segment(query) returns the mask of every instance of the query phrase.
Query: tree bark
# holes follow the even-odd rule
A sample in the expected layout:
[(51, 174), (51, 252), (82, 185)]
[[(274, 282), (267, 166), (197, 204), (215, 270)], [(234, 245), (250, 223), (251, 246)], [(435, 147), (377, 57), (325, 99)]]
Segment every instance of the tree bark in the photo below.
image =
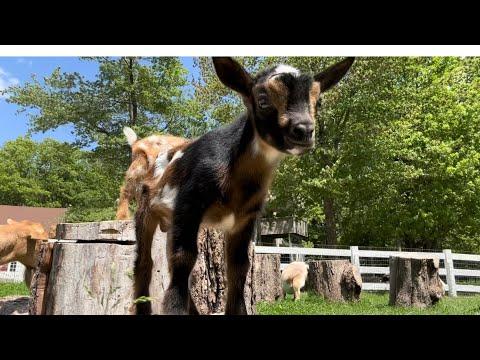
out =
[(130, 121), (130, 125), (136, 125), (138, 116), (138, 105), (136, 96), (135, 92), (133, 88), (135, 84), (134, 69), (134, 64), (136, 63), (136, 59), (132, 57), (127, 58), (128, 73), (128, 77), (129, 83), (131, 87), (129, 95), (129, 109)]
[(362, 281), (358, 267), (352, 264), (347, 260), (322, 260), (309, 262), (309, 271), (306, 284), (306, 289), (312, 290), (318, 295), (322, 296), (327, 299), (333, 301), (354, 301), (359, 300), (362, 286)]
[(326, 243), (329, 245), (337, 245), (336, 223), (335, 216), (334, 199), (330, 197), (326, 197), (323, 202), (325, 218), (326, 234)]
[(256, 302), (263, 301), (273, 302), (279, 298), (282, 294), (281, 274), (280, 267), (280, 254), (255, 254), (254, 280), (255, 278), (254, 286), (255, 300)]
[[(30, 315), (42, 315), (45, 311), (45, 297), (48, 284), (52, 261), (53, 243), (42, 242), (38, 251), (35, 268), (32, 270), (33, 274), (30, 284), (30, 297), (28, 309)], [(25, 270), (30, 272), (30, 269)]]
[(445, 294), (444, 287), (439, 275), (439, 259), (430, 257), (420, 256), (406, 255), (402, 256), (396, 256), (390, 257), (390, 296), (389, 301), (390, 305), (403, 306), (413, 306), (423, 308), (434, 304), (440, 300)]

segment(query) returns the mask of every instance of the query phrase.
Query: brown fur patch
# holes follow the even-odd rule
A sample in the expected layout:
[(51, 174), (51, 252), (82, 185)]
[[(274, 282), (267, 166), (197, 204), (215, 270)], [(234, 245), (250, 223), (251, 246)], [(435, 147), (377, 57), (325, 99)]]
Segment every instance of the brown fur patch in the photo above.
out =
[(116, 218), (121, 220), (130, 219), (129, 208), (129, 203), (134, 199), (139, 202), (142, 181), (146, 179), (151, 172), (153, 174), (156, 159), (158, 155), (174, 149), (181, 149), (188, 144), (190, 140), (169, 135), (153, 135), (136, 141), (132, 146), (132, 162), (126, 172), (124, 184), (121, 188), (119, 202), (117, 210)]
[(279, 124), (282, 128), (288, 124), (288, 118), (286, 114), (287, 110), (288, 94), (289, 94), (288, 89), (281, 81), (271, 78), (265, 84), (265, 88), (272, 104), (276, 108), (278, 113), (278, 118)]
[(319, 99), (320, 95), (320, 85), (319, 83), (314, 81), (310, 90), (309, 96), (310, 104), (310, 114), (313, 120), (315, 118), (316, 110), (316, 105)]

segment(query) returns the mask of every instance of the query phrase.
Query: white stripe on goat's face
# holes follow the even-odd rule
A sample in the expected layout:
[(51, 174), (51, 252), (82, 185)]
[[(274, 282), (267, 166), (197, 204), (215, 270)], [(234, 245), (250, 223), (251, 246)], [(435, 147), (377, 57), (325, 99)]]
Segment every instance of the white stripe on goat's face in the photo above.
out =
[(298, 76), (300, 73), (301, 72), (297, 69), (293, 67), (288, 65), (280, 64), (274, 69), (273, 73), (276, 74), (286, 73), (290, 73), (295, 76)]

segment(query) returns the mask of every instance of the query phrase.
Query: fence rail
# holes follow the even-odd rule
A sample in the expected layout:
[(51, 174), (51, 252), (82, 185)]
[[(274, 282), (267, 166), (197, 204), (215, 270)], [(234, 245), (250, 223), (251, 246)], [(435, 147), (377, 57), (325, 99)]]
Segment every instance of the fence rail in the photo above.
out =
[[(450, 296), (456, 296), (457, 292), (468, 293), (480, 293), (480, 285), (464, 284), (464, 282), (471, 282), (480, 283), (480, 255), (472, 254), (461, 254), (453, 253), (448, 249), (438, 252), (389, 251), (373, 250), (361, 250), (356, 246), (352, 246), (348, 249), (320, 248), (284, 247), (264, 246), (256, 245), (255, 248), (255, 253), (288, 255), (286, 260), (282, 257), (281, 269), (283, 270), (288, 263), (292, 258), (297, 259), (307, 256), (316, 257), (324, 257), (344, 259), (349, 259), (353, 264), (358, 266), (363, 279), (374, 276), (383, 275), (389, 275), (389, 266), (378, 266), (378, 262), (385, 262), (388, 257), (408, 254), (426, 256), (434, 256), (439, 258), (440, 262), (439, 274), (446, 279), (446, 290)], [(374, 291), (389, 291), (389, 283), (363, 281), (363, 290)], [(476, 269), (463, 268), (462, 263), (469, 265)]]

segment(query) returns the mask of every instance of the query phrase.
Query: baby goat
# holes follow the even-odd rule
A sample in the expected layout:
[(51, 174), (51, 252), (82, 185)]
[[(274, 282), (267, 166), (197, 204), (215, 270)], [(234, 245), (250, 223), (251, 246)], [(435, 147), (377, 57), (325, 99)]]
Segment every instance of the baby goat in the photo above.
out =
[(30, 286), (31, 279), (35, 265), (37, 255), (42, 241), (47, 241), (50, 235), (44, 228), (42, 224), (27, 220), (19, 221), (15, 221), (11, 219), (7, 219), (7, 225), (0, 225), (0, 265), (15, 261), (18, 261), (26, 267), (24, 275), (24, 279), (27, 286)]
[(292, 293), (293, 291), (295, 301), (300, 299), (300, 290), (304, 287), (307, 277), (308, 273), (309, 265), (303, 262), (292, 262), (286, 266), (281, 275), (282, 285), (283, 298), (285, 299), (287, 293)]
[(152, 168), (158, 155), (165, 153), (172, 148), (176, 146), (187, 142), (188, 140), (183, 138), (167, 135), (152, 135), (139, 140), (137, 135), (130, 127), (125, 127), (123, 131), (132, 150), (132, 161), (126, 173), (124, 183), (121, 188), (119, 202), (116, 215), (116, 219), (121, 220), (130, 220), (129, 205), (134, 198), (138, 203), (140, 195), (142, 181), (144, 180), (148, 170)]
[[(293, 67), (282, 65), (265, 70), (253, 77), (238, 63), (230, 57), (213, 58), (214, 69), (221, 82), (241, 95), (247, 111), (231, 124), (210, 132), (190, 142), (174, 148), (157, 158), (155, 168), (150, 171), (143, 186), (140, 204), (135, 216), (137, 247), (134, 276), (135, 297), (148, 296), (152, 269), (151, 246), (154, 233), (162, 219), (168, 219), (163, 225), (163, 231), (167, 230), (167, 246), (168, 262), (171, 279), (163, 300), (162, 308), (164, 314), (198, 314), (189, 292), (189, 277), (197, 258), (197, 236), (200, 226), (210, 226), (224, 231), (226, 237), (227, 295), (225, 314), (246, 314), (243, 292), (249, 266), (248, 249), (254, 231), (255, 221), (262, 209), (274, 172), (280, 161), (286, 154), (301, 155), (314, 147), (315, 112), (321, 92), (327, 91), (345, 75), (353, 62), (353, 58), (347, 58), (314, 76), (303, 74)], [(138, 302), (136, 306), (137, 314), (151, 314), (151, 302)]]

